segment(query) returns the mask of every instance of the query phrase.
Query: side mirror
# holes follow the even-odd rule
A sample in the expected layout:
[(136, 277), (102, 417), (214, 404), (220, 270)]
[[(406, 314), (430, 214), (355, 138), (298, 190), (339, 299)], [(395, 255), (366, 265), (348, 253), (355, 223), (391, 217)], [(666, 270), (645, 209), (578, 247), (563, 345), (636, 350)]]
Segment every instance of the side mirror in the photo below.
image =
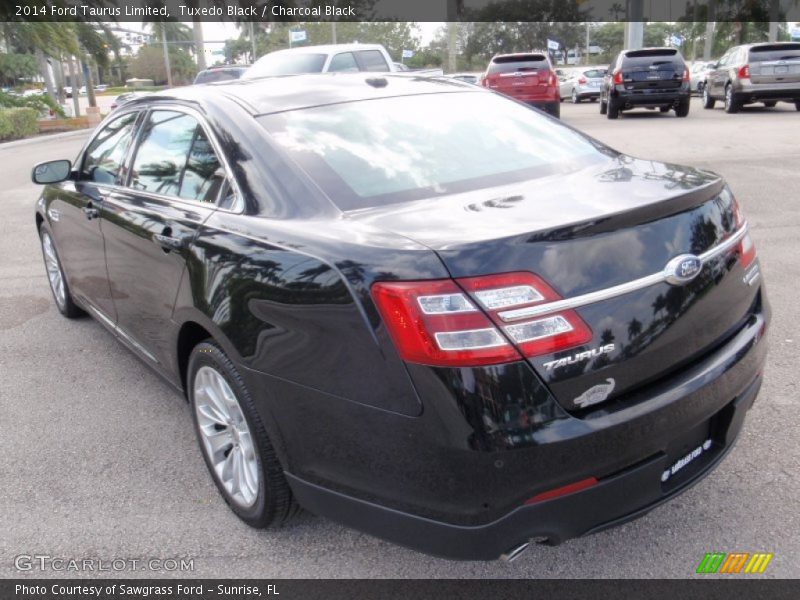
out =
[(33, 169), (31, 177), (33, 182), (37, 184), (49, 184), (61, 182), (69, 178), (72, 166), (71, 161), (67, 160), (56, 160), (37, 164)]

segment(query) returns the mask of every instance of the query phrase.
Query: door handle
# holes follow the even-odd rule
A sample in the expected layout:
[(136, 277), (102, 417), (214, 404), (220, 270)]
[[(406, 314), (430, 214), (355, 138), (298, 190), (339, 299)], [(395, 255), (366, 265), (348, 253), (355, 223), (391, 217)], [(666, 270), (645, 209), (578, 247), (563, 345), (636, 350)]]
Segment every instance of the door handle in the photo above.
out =
[(91, 220), (95, 218), (99, 218), (100, 216), (99, 210), (93, 207), (93, 205), (90, 201), (82, 210), (86, 216), (87, 220)]
[(154, 242), (161, 246), (164, 251), (168, 252), (182, 249), (184, 242), (184, 238), (180, 237), (173, 237), (171, 227), (165, 227), (161, 234), (154, 234), (153, 238)]

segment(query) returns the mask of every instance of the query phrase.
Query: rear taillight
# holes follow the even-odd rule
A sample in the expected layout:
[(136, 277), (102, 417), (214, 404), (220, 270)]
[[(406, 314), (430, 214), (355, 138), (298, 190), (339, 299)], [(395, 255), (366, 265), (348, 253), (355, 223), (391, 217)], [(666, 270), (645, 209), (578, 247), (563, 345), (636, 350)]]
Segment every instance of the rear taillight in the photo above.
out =
[(689, 70), (685, 68), (683, 72), (682, 80), (683, 82), (687, 82), (690, 81), (690, 75)]
[(456, 366), (494, 364), (519, 360), (520, 355), (458, 286), (451, 280), (409, 282), (380, 282), (373, 285), (372, 290), (373, 297), (401, 358), (406, 361), (438, 366)]
[(746, 78), (750, 78), (749, 64), (745, 64), (744, 66), (740, 67), (737, 73), (738, 77), (738, 78), (742, 79)]
[(587, 83), (587, 81), (585, 77), (581, 77), (578, 79), (578, 83), (581, 85), (583, 85)]
[(622, 84), (623, 82), (623, 77), (622, 72), (618, 69), (617, 69), (613, 71), (612, 78), (614, 84)]
[(531, 273), (521, 272), (460, 279), (410, 282), (379, 282), (372, 286), (373, 298), (403, 361), (440, 366), (472, 366), (503, 363), (522, 359), (521, 354), (527, 357), (554, 352), (591, 341), (592, 332), (574, 310), (506, 321), (501, 316), (504, 311), (528, 307), (560, 299), (559, 295), (546, 283)]
[[(754, 261), (756, 257), (756, 248), (749, 232), (747, 232), (737, 247), (739, 251), (741, 264), (744, 269), (748, 268)], [(745, 219), (737, 201), (733, 198), (732, 203), (732, 207), (735, 223), (735, 229), (738, 231), (745, 223)]]

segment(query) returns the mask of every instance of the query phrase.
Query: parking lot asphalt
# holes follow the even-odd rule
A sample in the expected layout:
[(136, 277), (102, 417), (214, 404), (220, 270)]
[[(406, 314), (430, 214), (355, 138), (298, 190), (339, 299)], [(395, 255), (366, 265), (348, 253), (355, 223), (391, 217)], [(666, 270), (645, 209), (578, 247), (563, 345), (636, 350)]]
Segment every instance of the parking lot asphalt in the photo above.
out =
[[(773, 109), (746, 108), (737, 116), (703, 109), (695, 99), (688, 119), (654, 111), (636, 112), (612, 122), (599, 115), (598, 104), (562, 105), (563, 120), (618, 149), (637, 156), (710, 168), (727, 178), (750, 221), (774, 313), (769, 339), (770, 352), (764, 385), (735, 448), (717, 470), (685, 494), (627, 525), (556, 547), (534, 546), (514, 562), (463, 563), (429, 557), (310, 515), (279, 531), (256, 531), (241, 523), (224, 504), (207, 472), (193, 434), (190, 413), (185, 401), (92, 319), (62, 319), (51, 300), (34, 225), (34, 203), (39, 192), (29, 175), (33, 162), (76, 156), (85, 134), (0, 149), (3, 192), (0, 196), (0, 527), (0, 577), (101, 575), (112, 576), (451, 578), (692, 577), (705, 552), (773, 552), (775, 557), (762, 577), (800, 577), (800, 477), (799, 381), (800, 305), (796, 297), (800, 278), (800, 114), (788, 103)], [(18, 571), (13, 564), (16, 556), (36, 554), (75, 559), (193, 558), (193, 572), (126, 572)]]

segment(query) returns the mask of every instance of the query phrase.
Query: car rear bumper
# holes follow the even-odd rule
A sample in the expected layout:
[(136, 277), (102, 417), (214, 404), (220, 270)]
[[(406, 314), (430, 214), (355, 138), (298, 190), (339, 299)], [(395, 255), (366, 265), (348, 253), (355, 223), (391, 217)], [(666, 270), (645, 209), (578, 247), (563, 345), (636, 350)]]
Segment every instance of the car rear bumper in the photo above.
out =
[(754, 102), (762, 100), (800, 100), (800, 83), (770, 84), (746, 84), (740, 81), (734, 88), (738, 98), (745, 102)]
[[(534, 537), (555, 543), (609, 527), (639, 516), (691, 486), (710, 472), (730, 449), (759, 388), (767, 347), (763, 337), (770, 314), (766, 299), (734, 336), (699, 362), (614, 409), (579, 418), (565, 414), (524, 438), (520, 447), (492, 445), (460, 421), (463, 414), (476, 429), (480, 421), (469, 420), (470, 413), (478, 415), (477, 399), (448, 397), (446, 390), (453, 389), (455, 375), (419, 366), (408, 369), (426, 410), (421, 417), (410, 419), (323, 398), (309, 399), (309, 392), (293, 395), (291, 388), (277, 389), (278, 381), (265, 382), (284, 402), (274, 411), (298, 430), (286, 437), (301, 445), (286, 450), (296, 457), (287, 463), (287, 476), (298, 501), (308, 510), (377, 536), (427, 553), (459, 559), (490, 560)], [(695, 461), (662, 484), (662, 473), (700, 439), (684, 445), (686, 434), (701, 427), (713, 444)], [(526, 499), (592, 476), (599, 482), (586, 490), (528, 505)], [(497, 401), (486, 374), (475, 373), (491, 403)], [(523, 378), (516, 362), (508, 367), (508, 376)], [(469, 446), (458, 440), (468, 434)]]
[(680, 89), (667, 91), (653, 90), (622, 90), (616, 89), (612, 91), (611, 96), (619, 104), (621, 108), (643, 106), (675, 105), (678, 102), (690, 99), (690, 91), (688, 85), (684, 85)]
[(665, 453), (659, 453), (619, 473), (601, 480), (590, 488), (558, 498), (520, 507), (498, 520), (480, 526), (461, 526), (425, 518), (352, 497), (314, 484), (290, 474), (288, 480), (299, 503), (309, 510), (368, 533), (429, 554), (462, 560), (494, 560), (531, 540), (554, 544), (619, 525), (639, 517), (690, 488), (711, 472), (731, 449), (742, 426), (745, 414), (756, 397), (762, 381), (759, 375), (743, 392), (720, 411), (714, 436), (715, 445), (708, 456), (700, 456), (704, 462), (692, 474), (666, 490), (660, 477), (671, 464)]

